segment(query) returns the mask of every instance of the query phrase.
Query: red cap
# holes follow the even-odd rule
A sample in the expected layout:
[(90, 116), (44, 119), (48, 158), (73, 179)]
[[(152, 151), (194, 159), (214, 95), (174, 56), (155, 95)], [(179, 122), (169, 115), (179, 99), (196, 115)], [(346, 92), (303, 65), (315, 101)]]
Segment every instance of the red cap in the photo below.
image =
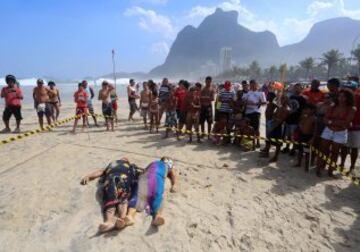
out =
[(230, 91), (232, 85), (230, 81), (226, 81), (224, 84), (224, 88), (226, 91)]

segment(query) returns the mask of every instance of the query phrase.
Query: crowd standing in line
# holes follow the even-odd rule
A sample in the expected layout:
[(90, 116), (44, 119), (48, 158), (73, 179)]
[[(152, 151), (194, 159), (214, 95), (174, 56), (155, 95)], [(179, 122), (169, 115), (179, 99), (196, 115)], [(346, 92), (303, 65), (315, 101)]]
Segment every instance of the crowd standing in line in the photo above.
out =
[[(328, 92), (321, 91), (319, 80), (313, 80), (309, 88), (305, 88), (301, 83), (296, 83), (285, 88), (281, 88), (273, 82), (263, 85), (260, 89), (256, 80), (244, 81), (234, 86), (229, 80), (215, 86), (210, 76), (205, 79), (205, 85), (199, 82), (192, 85), (187, 80), (181, 80), (175, 86), (165, 77), (159, 86), (151, 80), (142, 83), (143, 88), (141, 92), (132, 78), (127, 88), (127, 92), (130, 111), (128, 119), (132, 121), (137, 111), (141, 114), (145, 128), (151, 133), (159, 131), (161, 120), (165, 115), (164, 125), (166, 128), (164, 138), (170, 138), (172, 130), (176, 129), (174, 134), (179, 141), (185, 136), (191, 144), (195, 133), (198, 144), (206, 137), (216, 145), (235, 144), (245, 151), (253, 151), (260, 148), (260, 123), (265, 104), (266, 142), (264, 148), (260, 150), (260, 157), (268, 158), (272, 146), (275, 146), (275, 155), (268, 161), (273, 162), (278, 161), (280, 153), (297, 156), (296, 166), (304, 165), (307, 172), (311, 166), (316, 166), (317, 175), (321, 176), (327, 164), (323, 159), (317, 158), (315, 150), (319, 150), (336, 163), (341, 156), (340, 167), (344, 167), (346, 158), (349, 154), (351, 163), (348, 174), (354, 171), (360, 145), (360, 94), (359, 79), (352, 76), (344, 86), (336, 77), (327, 81)], [(38, 116), (40, 127), (44, 129), (44, 116), (49, 126), (59, 118), (61, 102), (60, 93), (53, 81), (49, 82), (47, 88), (43, 80), (39, 79), (33, 91), (34, 106)], [(22, 92), (14, 76), (8, 75), (6, 79), (7, 86), (2, 88), (1, 97), (5, 99), (5, 109), (3, 113), (4, 128), (1, 133), (10, 133), (9, 118), (14, 114), (16, 121), (15, 133), (20, 133)], [(114, 124), (117, 120), (117, 96), (114, 86), (104, 80), (98, 96), (101, 105), (107, 131), (114, 131)], [(89, 127), (88, 114), (92, 116), (96, 127), (98, 125), (92, 102), (95, 95), (94, 90), (83, 80), (74, 95), (77, 115), (82, 117), (83, 127)], [(333, 166), (328, 166), (328, 175), (334, 177)], [(74, 121), (73, 133), (75, 133), (80, 117)], [(283, 141), (288, 141), (282, 150)]]
[[(144, 90), (141, 94), (140, 105), (145, 128), (148, 128), (147, 117), (153, 118), (150, 122), (150, 133), (154, 127), (158, 129), (163, 113), (165, 117), (165, 138), (169, 137), (171, 130), (176, 129), (176, 136), (179, 141), (182, 136), (188, 136), (188, 143), (192, 142), (193, 133), (197, 138), (197, 142), (201, 143), (203, 138), (207, 136), (215, 145), (233, 144), (240, 146), (243, 151), (252, 151), (260, 148), (260, 123), (263, 110), (262, 106), (266, 106), (265, 112), (266, 132), (266, 146), (260, 150), (260, 157), (265, 158), (269, 157), (271, 146), (275, 146), (275, 154), (268, 162), (277, 162), (281, 153), (296, 157), (296, 167), (304, 166), (305, 171), (309, 171), (311, 166), (315, 166), (317, 175), (321, 176), (327, 164), (324, 160), (316, 157), (316, 149), (327, 156), (336, 163), (340, 152), (342, 168), (345, 163), (346, 156), (350, 153), (351, 161), (349, 173), (354, 171), (355, 164), (360, 146), (360, 86), (357, 77), (353, 77), (345, 86), (336, 78), (330, 79), (327, 84), (328, 93), (320, 89), (320, 81), (312, 80), (310, 87), (306, 88), (300, 83), (296, 83), (285, 89), (280, 89), (271, 82), (260, 89), (256, 80), (242, 81), (241, 85), (235, 86), (229, 80), (217, 86), (212, 84), (212, 77), (206, 77), (204, 86), (200, 83), (191, 84), (184, 80), (180, 80), (177, 86), (170, 84), (168, 79), (164, 78), (159, 88), (151, 81), (143, 83)], [(328, 166), (328, 175), (334, 178), (334, 167)]]

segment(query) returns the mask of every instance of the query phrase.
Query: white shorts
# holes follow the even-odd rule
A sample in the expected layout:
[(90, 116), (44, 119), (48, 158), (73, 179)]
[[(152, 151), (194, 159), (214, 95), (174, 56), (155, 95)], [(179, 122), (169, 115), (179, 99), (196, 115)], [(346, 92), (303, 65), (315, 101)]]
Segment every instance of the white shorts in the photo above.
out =
[(342, 144), (346, 144), (348, 140), (348, 130), (340, 131), (333, 131), (331, 130), (327, 127), (326, 126), (321, 136), (323, 139), (331, 141), (335, 143)]
[(348, 135), (347, 147), (352, 148), (360, 148), (360, 131), (350, 131), (349, 130)]

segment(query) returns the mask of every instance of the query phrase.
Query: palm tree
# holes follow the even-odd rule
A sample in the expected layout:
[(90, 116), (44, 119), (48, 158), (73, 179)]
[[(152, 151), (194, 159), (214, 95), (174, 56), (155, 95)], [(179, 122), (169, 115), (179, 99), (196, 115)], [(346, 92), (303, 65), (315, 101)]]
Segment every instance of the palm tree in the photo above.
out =
[(315, 63), (314, 58), (310, 57), (306, 58), (302, 61), (299, 63), (300, 67), (304, 69), (306, 73), (305, 75), (305, 79), (308, 79), (309, 78), (309, 74), (313, 69), (315, 65), (313, 64)]
[(268, 71), (269, 71), (270, 79), (272, 81), (273, 81), (277, 70), (277, 67), (275, 65), (271, 65)]
[(258, 62), (257, 61), (253, 61), (249, 66), (249, 74), (251, 79), (255, 79), (261, 76), (261, 68)]
[(279, 68), (280, 77), (280, 81), (283, 83), (285, 83), (286, 79), (287, 69), (287, 64), (282, 64)]
[(327, 66), (327, 77), (329, 80), (331, 74), (343, 57), (343, 56), (344, 55), (337, 50), (333, 49), (329, 51), (322, 54), (322, 63)]
[(360, 44), (358, 44), (357, 48), (351, 51), (352, 56), (356, 59), (358, 66), (358, 75), (360, 75)]

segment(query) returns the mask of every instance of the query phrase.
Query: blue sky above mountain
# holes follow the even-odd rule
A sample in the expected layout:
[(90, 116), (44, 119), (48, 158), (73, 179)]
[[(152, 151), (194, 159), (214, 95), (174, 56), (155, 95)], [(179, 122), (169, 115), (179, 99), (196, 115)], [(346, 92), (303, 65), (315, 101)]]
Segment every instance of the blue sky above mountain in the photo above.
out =
[(146, 71), (163, 62), (171, 45), (179, 31), (186, 25), (190, 24), (196, 26), (202, 21), (204, 17), (213, 13), (217, 7), (227, 10), (235, 10), (239, 12), (239, 23), (252, 30), (257, 31), (269, 30), (276, 35), (280, 45), (292, 44), (299, 41), (305, 37), (314, 23), (330, 18), (341, 16), (346, 16), (356, 19), (360, 19), (360, 2), (356, 0), (315, 0), (294, 1), (280, 0), (228, 0), (224, 1), (214, 0), (106, 0), (102, 1), (94, 0), (42, 0), (14, 0), (10, 1), (0, 0), (0, 5), (2, 20), (0, 24), (2, 35), (0, 42), (0, 76), (10, 72), (25, 77), (43, 75), (62, 77), (98, 76), (111, 71), (111, 49), (115, 48), (117, 52), (118, 71)]

